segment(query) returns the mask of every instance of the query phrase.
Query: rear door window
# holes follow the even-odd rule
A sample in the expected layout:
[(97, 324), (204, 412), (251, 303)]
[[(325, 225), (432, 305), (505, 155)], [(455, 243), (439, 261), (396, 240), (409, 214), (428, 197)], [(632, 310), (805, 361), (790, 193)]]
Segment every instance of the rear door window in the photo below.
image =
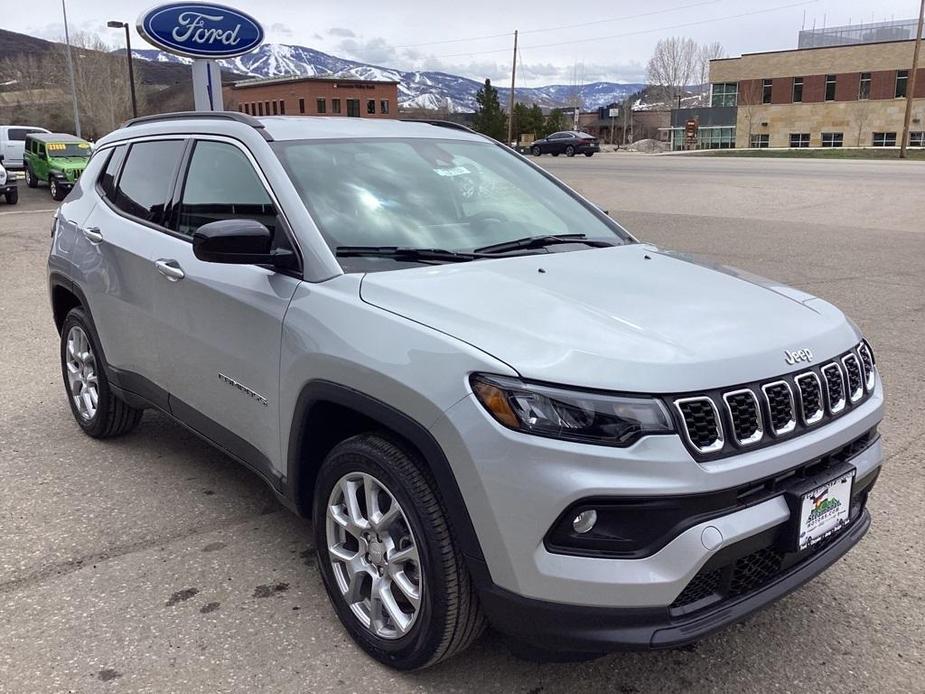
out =
[(160, 225), (164, 223), (164, 214), (166, 206), (173, 189), (177, 170), (185, 144), (184, 140), (164, 140), (135, 143), (130, 148), (115, 190), (114, 204), (122, 211), (147, 222)]
[(25, 140), (26, 135), (30, 133), (44, 132), (35, 128), (10, 128), (8, 131), (7, 139), (11, 141), (21, 141)]
[(116, 191), (116, 181), (120, 167), (124, 159), (127, 146), (122, 145), (114, 148), (110, 153), (108, 161), (98, 181), (100, 189), (103, 195), (110, 200), (114, 200)]

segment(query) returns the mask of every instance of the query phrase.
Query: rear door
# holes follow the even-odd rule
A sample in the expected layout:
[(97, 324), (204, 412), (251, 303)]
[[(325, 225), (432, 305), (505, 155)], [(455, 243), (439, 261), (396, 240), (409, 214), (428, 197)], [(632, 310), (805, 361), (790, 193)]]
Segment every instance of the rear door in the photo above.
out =
[(173, 276), (158, 276), (154, 293), (158, 323), (157, 345), (162, 359), (171, 365), (165, 373), (173, 413), (221, 446), (245, 461), (274, 483), (279, 482), (279, 361), (283, 318), (300, 279), (265, 267), (202, 262), (194, 256), (191, 240), (195, 230), (205, 223), (225, 219), (257, 219), (274, 233), (274, 246), (293, 248), (285, 222), (253, 157), (239, 143), (221, 138), (196, 140), (188, 159), (177, 204), (172, 215), (171, 234), (164, 234), (158, 260), (170, 266)]
[(148, 398), (163, 408), (167, 408), (164, 374), (165, 367), (161, 362), (156, 343), (157, 322), (154, 313), (154, 287), (160, 277), (155, 266), (164, 229), (166, 205), (172, 193), (186, 140), (174, 138), (145, 141), (115, 147), (96, 186), (101, 201), (96, 204), (77, 235), (77, 244), (83, 258), (77, 263), (82, 269), (81, 285), (88, 299), (108, 364), (118, 371), (120, 386)]

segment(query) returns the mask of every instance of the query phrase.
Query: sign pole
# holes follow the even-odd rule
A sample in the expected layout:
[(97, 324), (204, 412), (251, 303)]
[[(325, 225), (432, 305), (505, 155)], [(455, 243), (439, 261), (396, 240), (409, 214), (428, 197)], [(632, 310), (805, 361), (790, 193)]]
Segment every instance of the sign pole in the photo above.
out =
[(205, 59), (195, 59), (192, 66), (194, 105), (195, 111), (223, 111), (224, 109), (220, 67), (216, 61)]

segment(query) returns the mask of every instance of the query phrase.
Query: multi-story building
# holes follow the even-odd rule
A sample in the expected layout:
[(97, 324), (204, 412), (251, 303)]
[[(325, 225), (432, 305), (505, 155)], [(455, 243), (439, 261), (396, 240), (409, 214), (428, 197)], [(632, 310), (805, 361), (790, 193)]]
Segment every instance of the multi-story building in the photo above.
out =
[(398, 113), (398, 83), (393, 81), (372, 81), (352, 79), (283, 77), (272, 79), (256, 79), (237, 82), (223, 88), (225, 107), (255, 116), (284, 115), (337, 116), (373, 118), (396, 118)]
[[(711, 108), (673, 112), (672, 141), (676, 149), (684, 148), (685, 122), (692, 117), (699, 123), (697, 147), (891, 147), (900, 145), (915, 40), (904, 40), (745, 54), (740, 57), (715, 60), (710, 62)], [(915, 82), (910, 146), (925, 147), (925, 68), (919, 68)]]

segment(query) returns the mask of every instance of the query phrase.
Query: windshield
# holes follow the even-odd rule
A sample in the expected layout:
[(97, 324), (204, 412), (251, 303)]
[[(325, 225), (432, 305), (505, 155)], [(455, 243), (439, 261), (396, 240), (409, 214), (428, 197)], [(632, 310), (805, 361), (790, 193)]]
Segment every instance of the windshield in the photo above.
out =
[(89, 144), (85, 142), (51, 143), (46, 144), (46, 149), (49, 157), (89, 157), (91, 153), (91, 149)]
[(526, 237), (577, 234), (618, 244), (631, 239), (617, 224), (590, 209), (536, 169), (496, 145), (486, 142), (427, 139), (277, 141), (272, 145), (331, 248), (350, 246), (388, 246), (469, 251)]

